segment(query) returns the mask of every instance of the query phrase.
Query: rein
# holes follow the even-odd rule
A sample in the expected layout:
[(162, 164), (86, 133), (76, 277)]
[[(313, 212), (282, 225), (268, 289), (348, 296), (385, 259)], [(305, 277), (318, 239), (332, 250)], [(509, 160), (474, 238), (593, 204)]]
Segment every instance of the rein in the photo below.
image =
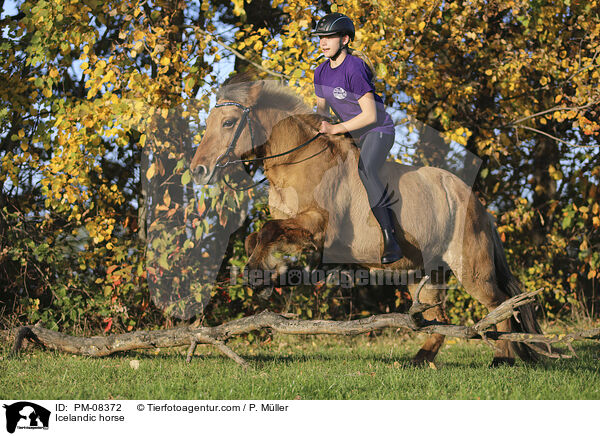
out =
[[(246, 124), (250, 132), (252, 151), (255, 152), (254, 136), (249, 116), (251, 108), (242, 105), (236, 102), (223, 102), (225, 103), (216, 104), (215, 107), (236, 106), (242, 110), (242, 117), (235, 132), (232, 140), (226, 151), (218, 157), (215, 166), (219, 168), (225, 168), (230, 165), (241, 163), (246, 167), (246, 163), (257, 162), (279, 157), (292, 153), (308, 145), (322, 135), (322, 133), (318, 133), (307, 141), (285, 152), (254, 159), (240, 159), (228, 160), (233, 153), (239, 138)], [(236, 191), (242, 191), (250, 189), (264, 182), (267, 178), (266, 177), (258, 182), (248, 187), (242, 188), (237, 188), (233, 187), (224, 179), (225, 184)], [(227, 162), (221, 163), (222, 160)]]

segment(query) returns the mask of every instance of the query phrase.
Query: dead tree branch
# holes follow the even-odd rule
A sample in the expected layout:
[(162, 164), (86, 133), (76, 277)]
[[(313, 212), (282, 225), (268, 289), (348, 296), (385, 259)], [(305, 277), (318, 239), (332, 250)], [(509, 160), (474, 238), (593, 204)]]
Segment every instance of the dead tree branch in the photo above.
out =
[[(318, 334), (339, 335), (356, 335), (386, 328), (403, 328), (426, 333), (437, 333), (448, 336), (466, 339), (506, 340), (536, 344), (550, 345), (560, 343), (570, 344), (573, 340), (592, 339), (600, 339), (600, 328), (567, 334), (535, 334), (489, 331), (493, 325), (514, 315), (518, 307), (533, 302), (540, 290), (522, 294), (509, 299), (473, 326), (462, 326), (441, 324), (420, 319), (415, 322), (415, 316), (433, 306), (421, 303), (416, 297), (409, 313), (393, 313), (377, 315), (366, 318), (347, 321), (313, 320), (295, 320), (293, 314), (278, 314), (267, 311), (212, 327), (196, 327), (187, 326), (167, 330), (149, 331), (140, 331), (102, 337), (75, 337), (43, 328), (37, 325), (20, 327), (16, 335), (13, 348), (13, 354), (18, 354), (22, 348), (24, 339), (28, 339), (46, 348), (73, 354), (97, 357), (107, 356), (117, 352), (164, 347), (188, 346), (188, 361), (191, 360), (197, 344), (207, 344), (215, 346), (223, 353), (242, 366), (247, 367), (247, 362), (226, 345), (226, 341), (235, 336), (262, 329), (270, 329), (278, 333), (312, 335)], [(548, 352), (551, 357), (567, 357)], [(426, 282), (422, 281), (421, 288)]]

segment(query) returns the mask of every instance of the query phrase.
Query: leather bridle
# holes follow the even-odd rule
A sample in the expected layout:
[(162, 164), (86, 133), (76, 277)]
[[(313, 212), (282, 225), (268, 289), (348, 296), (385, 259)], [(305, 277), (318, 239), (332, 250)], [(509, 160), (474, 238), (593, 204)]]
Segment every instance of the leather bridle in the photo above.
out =
[[(247, 124), (250, 133), (252, 150), (254, 153), (255, 147), (254, 134), (250, 117), (251, 108), (234, 101), (229, 101), (216, 104), (215, 107), (236, 106), (242, 110), (242, 116), (240, 120), (231, 142), (226, 151), (217, 158), (215, 165), (216, 168), (225, 168), (230, 165), (241, 163), (245, 165), (246, 163), (262, 161), (286, 155), (306, 146), (318, 138), (323, 133), (318, 133), (313, 137), (299, 146), (285, 152), (274, 155), (253, 159), (228, 159), (232, 156), (238, 140)], [(237, 190), (247, 190), (265, 181), (266, 177), (260, 181), (248, 187), (241, 189), (234, 188), (225, 181), (230, 188)], [(225, 163), (221, 163), (224, 159)], [(214, 176), (215, 171), (212, 172)], [(211, 176), (208, 183), (210, 183)]]
[(231, 101), (220, 103), (215, 105), (215, 108), (229, 106), (236, 106), (242, 110), (242, 116), (235, 132), (233, 138), (226, 151), (217, 158), (215, 167), (224, 168), (233, 164), (242, 162), (244, 160), (228, 160), (223, 164), (221, 164), (221, 160), (225, 159), (232, 155), (238, 140), (246, 124), (247, 124), (250, 133), (252, 149), (254, 152), (254, 137), (251, 123), (249, 117), (249, 115), (251, 108), (242, 105), (236, 102)]

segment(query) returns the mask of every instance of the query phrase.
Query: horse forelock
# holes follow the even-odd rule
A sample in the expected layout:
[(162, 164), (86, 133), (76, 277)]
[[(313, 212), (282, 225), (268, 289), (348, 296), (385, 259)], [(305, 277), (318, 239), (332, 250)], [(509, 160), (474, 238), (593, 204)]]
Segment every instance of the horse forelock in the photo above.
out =
[(226, 100), (227, 101), (233, 101), (242, 104), (247, 100), (249, 92), (249, 83), (234, 83), (230, 84), (226, 83), (221, 86), (217, 92), (216, 97), (216, 101), (218, 102)]

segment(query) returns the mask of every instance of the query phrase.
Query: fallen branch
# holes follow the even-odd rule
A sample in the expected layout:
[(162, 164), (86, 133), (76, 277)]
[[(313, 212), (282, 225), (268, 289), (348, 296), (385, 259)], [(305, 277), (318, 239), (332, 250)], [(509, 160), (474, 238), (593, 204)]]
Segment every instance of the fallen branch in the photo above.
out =
[[(356, 335), (386, 328), (405, 328), (415, 331), (440, 334), (453, 337), (468, 339), (506, 340), (547, 345), (561, 343), (569, 344), (575, 339), (600, 339), (600, 329), (596, 329), (567, 334), (535, 334), (489, 331), (497, 323), (514, 315), (518, 307), (532, 302), (541, 290), (521, 294), (506, 301), (474, 326), (462, 326), (442, 324), (414, 317), (433, 306), (421, 303), (418, 298), (418, 292), (409, 313), (393, 313), (377, 315), (366, 318), (347, 321), (312, 320), (297, 320), (293, 314), (278, 314), (267, 311), (212, 327), (195, 327), (187, 326), (167, 330), (147, 331), (140, 331), (103, 337), (75, 337), (43, 328), (37, 325), (21, 327), (16, 335), (13, 350), (13, 354), (18, 354), (22, 348), (24, 339), (28, 339), (44, 347), (68, 353), (96, 357), (103, 357), (118, 352), (142, 349), (185, 346), (189, 346), (187, 360), (191, 360), (197, 344), (207, 344), (215, 346), (222, 352), (242, 366), (247, 367), (248, 363), (225, 344), (227, 340), (235, 336), (262, 329), (269, 329), (279, 333), (313, 335), (317, 334), (340, 335)], [(550, 352), (546, 355), (553, 357), (568, 357)], [(427, 277), (420, 284), (421, 289), (426, 281)]]

